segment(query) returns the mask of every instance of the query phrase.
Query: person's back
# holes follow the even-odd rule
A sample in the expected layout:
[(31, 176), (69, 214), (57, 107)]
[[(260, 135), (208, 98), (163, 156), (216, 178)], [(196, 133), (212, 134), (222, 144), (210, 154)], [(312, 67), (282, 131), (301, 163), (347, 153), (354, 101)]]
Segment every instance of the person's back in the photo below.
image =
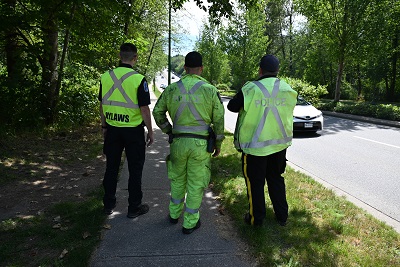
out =
[[(119, 54), (121, 62), (118, 68), (105, 72), (101, 77), (101, 84), (99, 93), (100, 107), (100, 111), (104, 141), (103, 151), (106, 156), (106, 170), (103, 181), (104, 193), (103, 199), (104, 213), (108, 215), (112, 214), (113, 210), (116, 205), (116, 190), (122, 153), (124, 149), (128, 163), (129, 175), (128, 191), (129, 193), (127, 218), (134, 218), (148, 212), (149, 208), (147, 204), (142, 204), (142, 191), (141, 187), (142, 171), (145, 160), (145, 151), (146, 141), (149, 147), (153, 142), (153, 133), (151, 121), (151, 115), (149, 107), (150, 101), (150, 96), (147, 83), (145, 77), (132, 69), (137, 60), (137, 50), (136, 46), (130, 43), (125, 43), (121, 45)], [(144, 137), (144, 125), (148, 131), (146, 139)]]
[(297, 94), (288, 84), (276, 77), (279, 70), (279, 61), (274, 55), (265, 55), (260, 59), (259, 78), (244, 85), (240, 92), (228, 103), (228, 110), (239, 113), (234, 136), (235, 147), (242, 153), (242, 167), (248, 193), (249, 209), (244, 218), (245, 222), (254, 226), (261, 226), (266, 215), (264, 188), (266, 180), (268, 187), (268, 191), (278, 223), (283, 226), (287, 224), (288, 212), (285, 184), (283, 175), (286, 165), (286, 149), (291, 145), (293, 134), (293, 110), (296, 104)]
[(244, 97), (243, 110), (239, 116), (235, 136), (235, 147), (239, 150), (246, 153), (258, 156), (265, 156), (282, 150), (291, 145), (293, 133), (293, 110), (296, 104), (297, 92), (292, 89), (287, 83), (275, 77), (264, 77), (258, 80), (250, 82), (243, 86), (242, 90)]
[(213, 112), (215, 104), (218, 100), (217, 90), (201, 77), (195, 74), (187, 74), (179, 81), (168, 86), (165, 90), (163, 97), (167, 98), (164, 100), (167, 104), (168, 111), (173, 121), (174, 126), (172, 130), (172, 134), (187, 133), (191, 133), (206, 136), (208, 135), (208, 126), (214, 121)]
[[(177, 223), (185, 204), (183, 228), (183, 233), (189, 234), (200, 227), (200, 217), (199, 210), (202, 200), (204, 189), (208, 186), (211, 175), (210, 171), (211, 167), (210, 153), (214, 152), (212, 156), (217, 156), (220, 152), (221, 145), (224, 138), (224, 108), (215, 87), (211, 85), (200, 76), (203, 70), (201, 54), (191, 51), (185, 58), (185, 70), (187, 74), (179, 81), (167, 87), (158, 100), (153, 110), (154, 119), (162, 131), (170, 135), (170, 154), (167, 158), (168, 177), (171, 181), (171, 200), (169, 206), (169, 219), (171, 223)], [(211, 150), (207, 150), (211, 126), (215, 132), (216, 141)], [(166, 112), (170, 114), (172, 125), (167, 118)]]

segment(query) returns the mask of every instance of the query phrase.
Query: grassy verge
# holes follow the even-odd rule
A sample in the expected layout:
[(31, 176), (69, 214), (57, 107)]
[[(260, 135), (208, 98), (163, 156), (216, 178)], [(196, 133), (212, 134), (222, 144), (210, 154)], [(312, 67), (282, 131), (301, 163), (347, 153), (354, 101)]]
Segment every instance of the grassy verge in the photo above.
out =
[(341, 197), (337, 197), (332, 191), (328, 190), (310, 178), (287, 167), (285, 175), (289, 208), (289, 224), (285, 227), (281, 227), (275, 222), (271, 204), (266, 190), (267, 208), (267, 216), (263, 227), (254, 229), (243, 222), (243, 216), (248, 207), (245, 183), (241, 171), (240, 156), (232, 146), (232, 136), (227, 134), (228, 138), (224, 142), (221, 157), (213, 159), (213, 188), (219, 194), (224, 207), (234, 219), (238, 230), (247, 242), (252, 246), (254, 254), (262, 266), (383, 266), (400, 266), (400, 235), (392, 229)]
[(0, 222), (0, 266), (87, 266), (91, 255), (101, 238), (101, 230), (106, 217), (102, 212), (102, 193), (100, 180), (103, 174), (104, 162), (101, 157), (102, 147), (102, 138), (98, 122), (96, 124), (78, 128), (73, 131), (41, 131), (4, 137), (0, 143), (0, 210), (6, 214)]
[(153, 91), (156, 97), (159, 98), (159, 97), (161, 94), (161, 93), (155, 84), (153, 84)]
[(22, 218), (14, 218), (0, 222), (0, 231), (2, 242), (0, 242), (0, 266), (86, 266), (94, 249), (100, 241), (100, 232), (106, 216), (102, 214), (101, 190), (99, 190), (90, 194), (90, 198), (84, 202), (66, 202), (55, 205), (48, 211), (38, 216), (34, 216)]

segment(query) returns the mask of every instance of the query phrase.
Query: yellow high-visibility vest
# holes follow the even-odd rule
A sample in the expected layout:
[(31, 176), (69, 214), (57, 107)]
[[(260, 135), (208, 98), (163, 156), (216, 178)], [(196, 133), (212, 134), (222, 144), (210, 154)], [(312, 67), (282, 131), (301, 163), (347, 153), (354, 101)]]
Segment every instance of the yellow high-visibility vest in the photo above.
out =
[(282, 150), (291, 145), (293, 134), (293, 111), (297, 101), (297, 92), (290, 87), (287, 83), (276, 78), (265, 78), (258, 81), (247, 82), (242, 89), (244, 100), (244, 107), (239, 113), (238, 119), (234, 135), (234, 142), (236, 149), (245, 153), (257, 156), (266, 156)]
[(130, 68), (124, 67), (119, 67), (105, 73), (101, 76), (102, 92), (102, 99), (103, 113), (108, 124), (117, 127), (135, 127), (142, 123), (143, 120), (138, 103), (137, 93), (144, 76)]

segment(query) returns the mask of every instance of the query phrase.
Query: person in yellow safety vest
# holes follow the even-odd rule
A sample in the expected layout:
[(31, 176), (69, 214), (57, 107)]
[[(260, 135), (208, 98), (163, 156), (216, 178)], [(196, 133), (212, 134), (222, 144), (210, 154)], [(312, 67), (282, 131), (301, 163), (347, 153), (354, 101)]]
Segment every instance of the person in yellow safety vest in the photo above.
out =
[[(203, 70), (202, 57), (200, 53), (194, 51), (186, 54), (184, 67), (186, 74), (178, 81), (168, 86), (162, 93), (153, 110), (153, 116), (156, 123), (163, 132), (168, 134), (170, 138), (170, 154), (167, 158), (168, 177), (171, 182), (171, 197), (169, 205), (169, 221), (176, 225), (185, 205), (182, 233), (190, 234), (201, 225), (199, 212), (204, 192), (210, 181), (211, 153), (214, 158), (219, 155), (222, 142), (224, 138), (224, 108), (217, 89), (200, 76)], [(210, 139), (211, 125), (215, 134), (215, 143)], [(168, 111), (172, 124), (168, 120), (166, 115)]]
[(288, 215), (288, 208), (284, 178), (282, 176), (286, 167), (286, 149), (291, 145), (293, 134), (293, 111), (297, 101), (297, 93), (285, 82), (276, 77), (279, 70), (279, 60), (273, 55), (265, 55), (260, 59), (259, 78), (255, 81), (247, 82), (228, 104), (228, 110), (239, 113), (234, 134), (234, 142), (236, 149), (242, 153), (242, 168), (247, 188), (247, 194), (249, 202), (249, 209), (244, 218), (245, 222), (254, 226), (261, 226), (266, 215), (264, 188), (266, 179), (269, 193), (276, 219), (281, 226), (286, 226)]
[[(128, 163), (129, 176), (128, 189), (129, 195), (128, 204), (129, 202), (127, 217), (134, 218), (148, 212), (149, 208), (148, 204), (142, 204), (142, 191), (141, 187), (142, 173), (145, 160), (145, 148), (153, 143), (153, 132), (151, 118), (151, 113), (148, 105), (150, 104), (150, 97), (148, 85), (144, 76), (133, 70), (133, 66), (137, 61), (137, 50), (136, 46), (130, 43), (125, 43), (121, 45), (119, 54), (121, 62), (118, 68), (105, 72), (101, 77), (101, 83), (99, 95), (100, 105), (100, 110), (104, 141), (103, 151), (106, 156), (106, 169), (103, 181), (104, 193), (103, 201), (104, 209), (104, 213), (108, 215), (112, 214), (116, 204), (116, 190), (122, 153), (124, 149)], [(146, 126), (148, 133), (145, 141), (144, 126)]]

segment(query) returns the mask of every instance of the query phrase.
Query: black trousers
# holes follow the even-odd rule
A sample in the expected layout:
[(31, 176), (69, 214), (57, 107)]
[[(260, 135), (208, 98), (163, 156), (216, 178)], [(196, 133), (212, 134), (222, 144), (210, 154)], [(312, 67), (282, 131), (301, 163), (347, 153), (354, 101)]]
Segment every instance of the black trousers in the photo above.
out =
[(135, 127), (118, 127), (108, 126), (104, 143), (104, 147), (103, 151), (106, 156), (106, 170), (103, 181), (103, 185), (105, 193), (103, 199), (104, 208), (114, 208), (116, 204), (116, 191), (118, 179), (118, 175), (122, 153), (124, 149), (128, 163), (129, 177), (128, 186), (129, 198), (128, 200), (129, 204), (128, 211), (136, 211), (142, 200), (142, 195), (143, 197), (141, 186), (142, 176), (142, 172), (145, 160), (145, 144), (144, 127), (142, 125)]
[(286, 194), (284, 178), (282, 176), (286, 167), (286, 149), (267, 156), (255, 156), (243, 153), (242, 156), (242, 168), (246, 183), (247, 189), (247, 194), (249, 202), (249, 211), (251, 224), (256, 225), (261, 225), (266, 215), (265, 198), (264, 190), (265, 182), (267, 180), (268, 191), (277, 220), (286, 222), (288, 215), (288, 206), (286, 198)]

